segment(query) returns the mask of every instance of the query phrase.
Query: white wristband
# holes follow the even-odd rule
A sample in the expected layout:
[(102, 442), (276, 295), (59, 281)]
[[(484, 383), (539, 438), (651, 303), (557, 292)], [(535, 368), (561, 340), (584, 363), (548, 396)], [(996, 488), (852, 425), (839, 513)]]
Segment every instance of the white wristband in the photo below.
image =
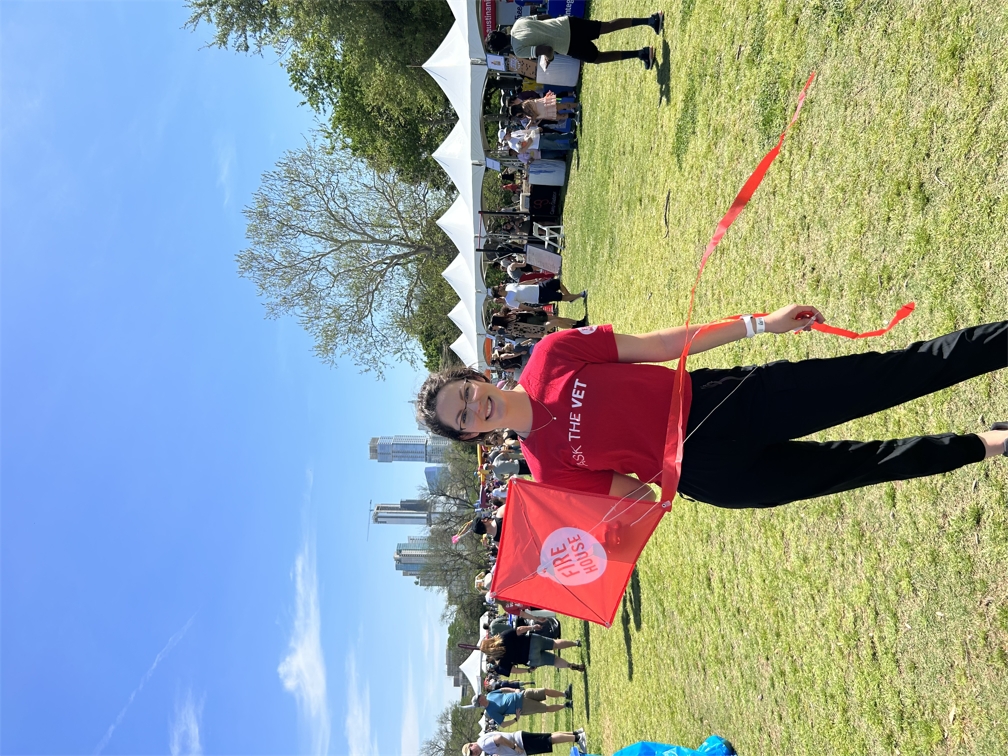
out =
[(744, 322), (746, 329), (746, 338), (751, 338), (756, 334), (753, 328), (752, 319), (752, 315), (742, 315), (740, 319)]
[[(746, 329), (746, 338), (753, 338), (756, 334), (761, 334), (765, 332), (765, 320), (763, 316), (745, 315), (741, 315), (741, 320), (745, 323)], [(755, 330), (753, 323), (755, 319)]]

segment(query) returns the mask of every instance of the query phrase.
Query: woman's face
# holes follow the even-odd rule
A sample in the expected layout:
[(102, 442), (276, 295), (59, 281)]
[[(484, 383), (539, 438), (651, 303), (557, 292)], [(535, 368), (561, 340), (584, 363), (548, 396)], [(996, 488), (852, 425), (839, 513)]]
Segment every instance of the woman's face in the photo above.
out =
[(506, 410), (506, 400), (501, 391), (491, 384), (477, 380), (467, 379), (452, 382), (445, 385), (438, 394), (435, 406), (435, 413), (441, 422), (462, 432), (464, 438), (468, 440), (484, 433), (504, 427), (503, 420)]

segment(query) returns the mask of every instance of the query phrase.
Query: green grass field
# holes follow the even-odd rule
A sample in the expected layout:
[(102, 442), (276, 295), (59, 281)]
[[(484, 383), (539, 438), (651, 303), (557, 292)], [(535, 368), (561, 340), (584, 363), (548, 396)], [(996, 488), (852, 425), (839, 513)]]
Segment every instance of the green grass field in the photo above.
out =
[[(710, 262), (697, 296), (696, 322), (798, 302), (819, 306), (832, 323), (862, 331), (883, 325), (903, 302), (915, 299), (918, 311), (888, 336), (859, 343), (818, 334), (758, 338), (693, 358), (692, 366), (721, 366), (894, 348), (970, 324), (1006, 318), (1008, 311), (1008, 164), (1008, 7), (999, 2), (703, 2), (665, 4), (666, 28), (660, 40), (641, 27), (602, 38), (601, 49), (657, 44), (660, 62), (657, 78), (634, 61), (587, 68), (583, 78), (584, 121), (566, 203), (565, 279), (572, 290), (589, 287), (591, 319), (631, 333), (681, 323), (701, 250), (744, 179), (777, 138), (810, 71), (818, 72), (802, 114), (763, 186)], [(730, 512), (678, 499), (639, 561), (639, 579), (610, 630), (567, 620), (565, 634), (590, 640), (588, 675), (540, 670), (536, 679), (557, 687), (575, 681), (575, 712), (524, 721), (524, 729), (586, 727), (593, 753), (608, 753), (641, 738), (695, 746), (712, 731), (732, 740), (741, 754), (1003, 754), (1008, 752), (1008, 460), (994, 460), (941, 477), (883, 486), (765, 511)], [(1002, 373), (829, 432), (826, 437), (862, 439), (984, 429), (993, 420), (1008, 419), (1008, 375)], [(600, 19), (652, 12), (656, 7), (595, 0), (590, 13)]]

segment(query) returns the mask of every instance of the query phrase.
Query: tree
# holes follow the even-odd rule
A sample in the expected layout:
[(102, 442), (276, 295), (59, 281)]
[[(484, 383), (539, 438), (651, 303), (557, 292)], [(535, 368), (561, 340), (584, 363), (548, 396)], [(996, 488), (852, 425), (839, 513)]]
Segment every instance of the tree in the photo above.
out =
[(332, 365), (340, 355), (349, 356), (361, 367), (381, 375), (391, 358), (416, 363), (420, 356), (409, 330), (429, 277), (447, 265), (456, 249), (434, 221), (448, 207), (450, 196), (428, 186), (403, 182), (394, 172), (372, 169), (343, 151), (322, 147), (316, 138), (308, 138), (303, 149), (286, 152), (273, 170), (265, 173), (251, 205), (245, 208), (249, 246), (236, 256), (240, 275), (253, 281), (265, 302), (269, 318), (292, 313), (314, 338), (316, 354)]
[(451, 355), (452, 364), (460, 362), (449, 347), (461, 333), (448, 316), (458, 301), (458, 296), (441, 273), (450, 264), (451, 259), (431, 256), (418, 263), (421, 268), (417, 275), (418, 284), (413, 311), (410, 317), (402, 323), (403, 330), (417, 341), (423, 355), (424, 367), (433, 373), (445, 366), (445, 352)]
[(478, 710), (463, 708), (456, 702), (445, 708), (438, 716), (435, 732), (431, 738), (427, 740), (421, 745), (420, 752), (421, 756), (457, 756), (463, 744), (475, 741), (479, 734), (479, 718), (480, 714)]
[(379, 169), (392, 168), (408, 180), (446, 186), (448, 181), (429, 156), (444, 139), (454, 120), (449, 102), (434, 81), (420, 68), (442, 41), (454, 21), (448, 5), (442, 0), (387, 0), (383, 2), (358, 2), (354, 0), (187, 0), (191, 14), (185, 26), (194, 29), (204, 22), (216, 27), (210, 44), (243, 52), (261, 53), (266, 47), (276, 49), (295, 89), (315, 111), (328, 120), (332, 145), (345, 146)]

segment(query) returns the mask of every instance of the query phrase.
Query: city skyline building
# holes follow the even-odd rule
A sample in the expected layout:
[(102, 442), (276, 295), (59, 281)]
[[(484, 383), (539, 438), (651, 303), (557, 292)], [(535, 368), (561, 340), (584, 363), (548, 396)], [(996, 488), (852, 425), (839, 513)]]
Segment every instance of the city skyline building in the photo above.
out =
[(449, 446), (449, 440), (440, 436), (399, 434), (401, 435), (372, 437), (369, 444), (369, 458), (382, 463), (401, 461), (436, 463), (443, 463), (445, 452)]
[(374, 507), (371, 521), (376, 524), (392, 524), (429, 525), (431, 521), (431, 514), (429, 510), (429, 502), (422, 499), (403, 499), (398, 504), (388, 503), (379, 504)]
[(437, 585), (420, 576), (421, 571), (428, 558), (428, 538), (424, 536), (409, 536), (407, 542), (400, 542), (397, 546), (394, 556), (395, 568), (405, 576), (414, 578), (417, 585), (424, 586)]

